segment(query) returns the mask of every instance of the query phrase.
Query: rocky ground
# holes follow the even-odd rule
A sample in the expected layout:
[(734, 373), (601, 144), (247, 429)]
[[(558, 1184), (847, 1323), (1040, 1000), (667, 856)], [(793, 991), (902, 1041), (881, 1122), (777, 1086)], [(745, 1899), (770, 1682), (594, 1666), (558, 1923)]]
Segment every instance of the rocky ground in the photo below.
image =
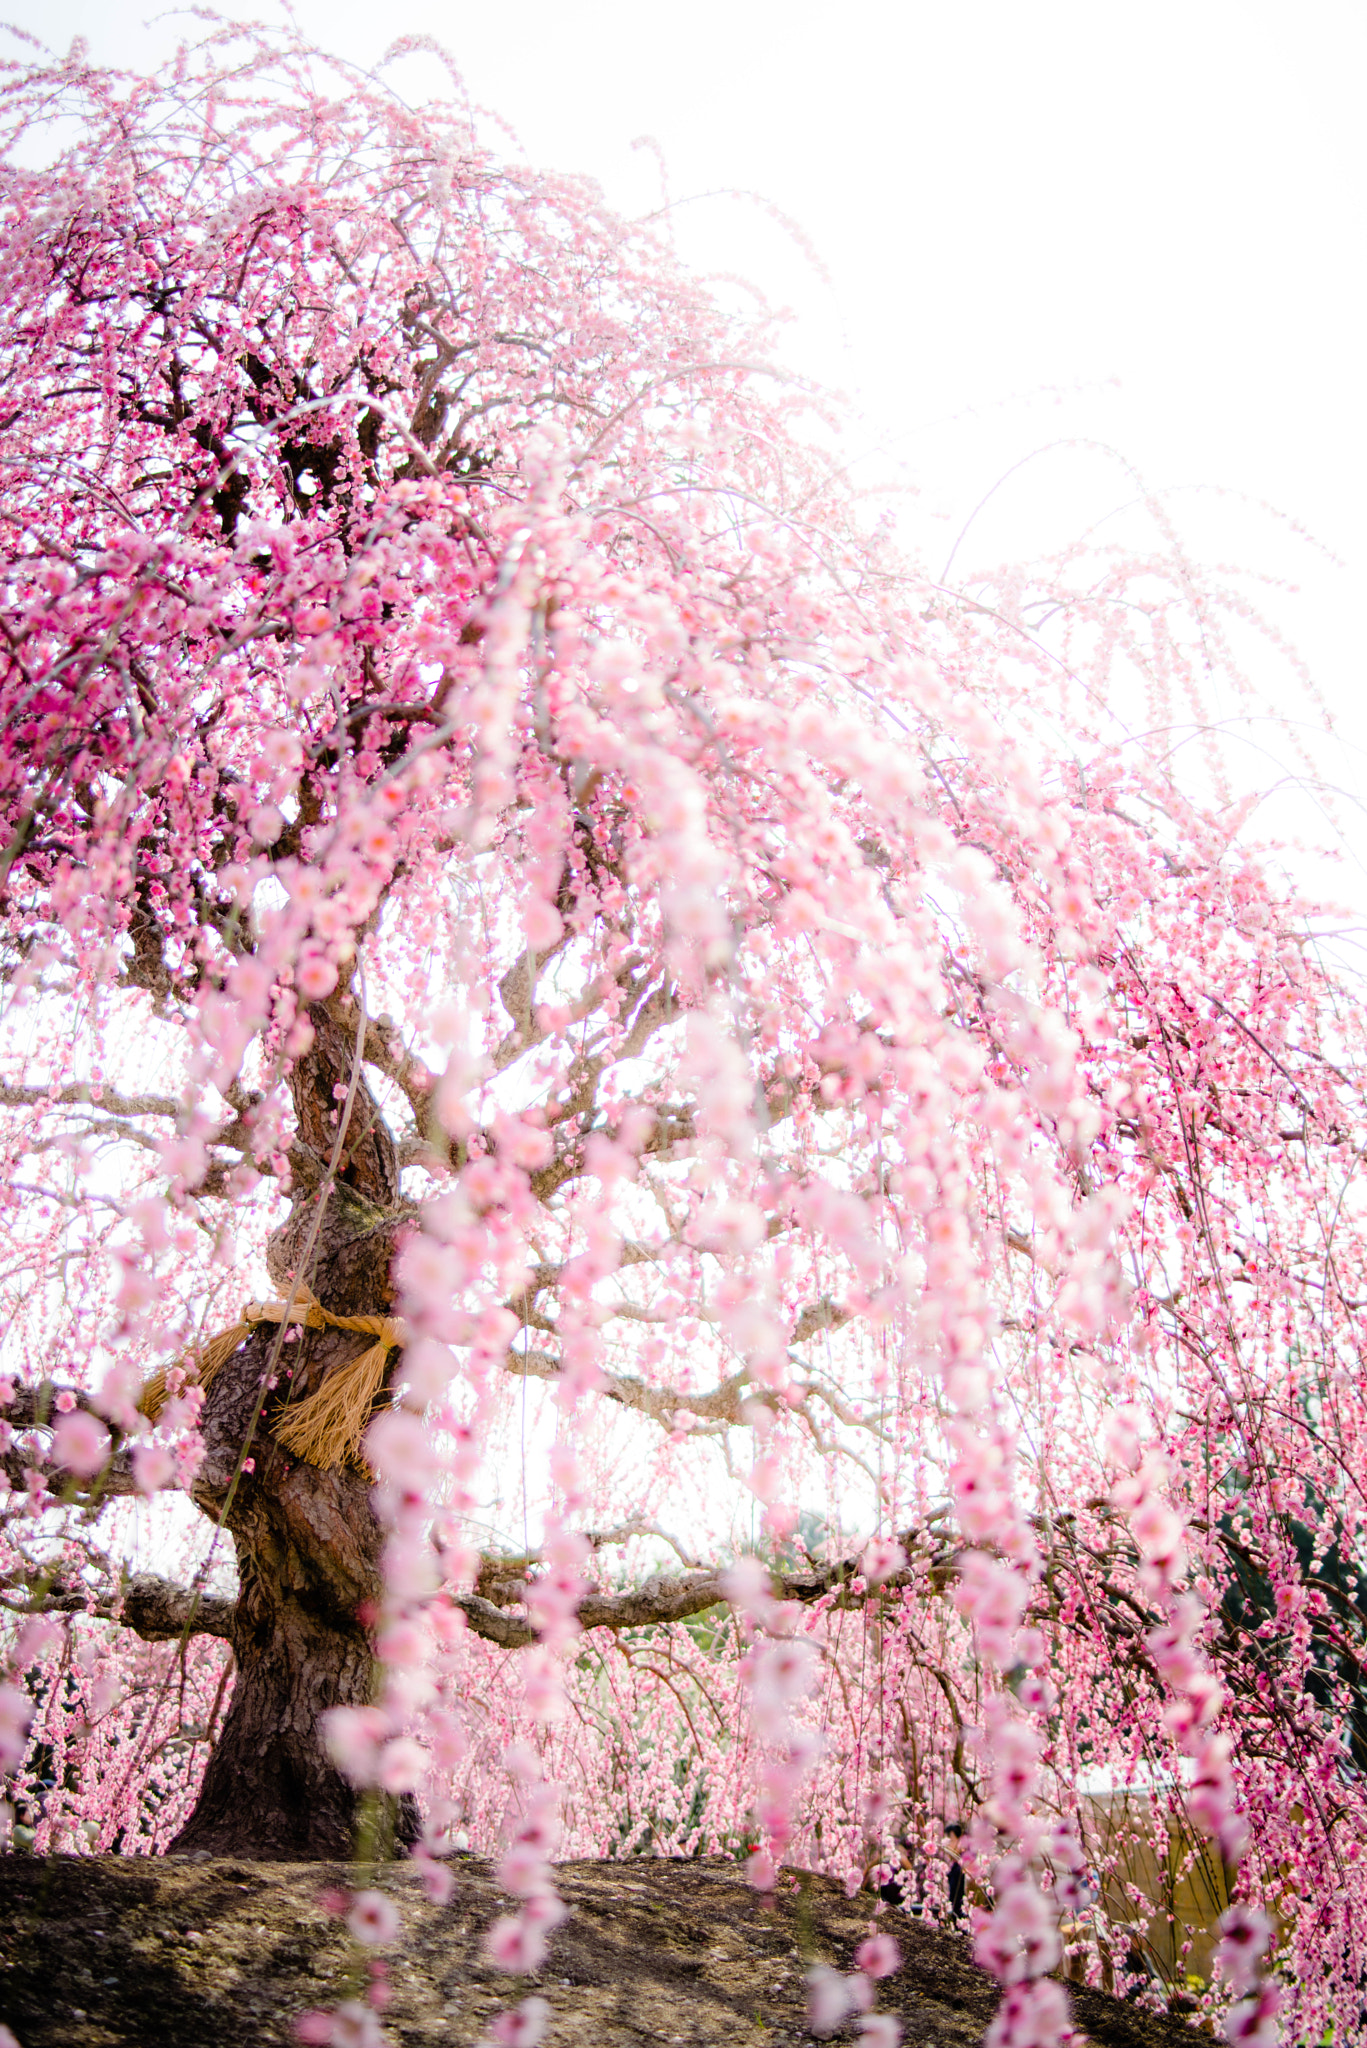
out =
[[(772, 1906), (754, 1896), (730, 1862), (639, 1861), (562, 1864), (557, 1877), (570, 1913), (534, 1986), (493, 1971), (481, 1961), (481, 1935), (502, 1902), (488, 1865), (466, 1857), (454, 1863), (455, 1889), (440, 1909), (428, 1902), (415, 1872), (389, 1865), (376, 1882), (403, 1907), (403, 1933), (388, 1955), (392, 2000), (384, 2018), (390, 2039), (406, 2048), (470, 2048), (493, 2013), (537, 1989), (551, 2004), (548, 2048), (636, 2048), (636, 2043), (781, 2045), (806, 2041), (803, 1976), (814, 1960), (847, 1968), (868, 1926), (869, 1898), (847, 1902), (840, 1888), (822, 1879), (787, 1879)], [(10, 1856), (0, 1858), (0, 2014), (23, 2048), (247, 2048), (292, 2042), (298, 2014), (357, 1994), (370, 1980), (343, 1923), (326, 1906), (324, 1894), (355, 1876), (343, 1866)], [(879, 1987), (878, 2009), (899, 2014), (909, 2048), (966, 2048), (979, 2042), (996, 2002), (993, 1986), (972, 1964), (965, 1939), (895, 1916), (904, 1967)], [(1200, 2037), (1174, 2019), (1145, 2014), (1098, 1991), (1074, 1989), (1075, 2021), (1097, 2048), (1193, 2048)]]

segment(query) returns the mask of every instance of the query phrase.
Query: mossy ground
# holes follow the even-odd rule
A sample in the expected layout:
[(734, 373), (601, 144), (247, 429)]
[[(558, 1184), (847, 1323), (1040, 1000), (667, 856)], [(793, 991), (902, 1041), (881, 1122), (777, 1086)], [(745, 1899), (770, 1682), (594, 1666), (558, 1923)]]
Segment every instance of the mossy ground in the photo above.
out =
[[(470, 2048), (495, 2012), (537, 1989), (551, 2004), (548, 2048), (634, 2048), (641, 2043), (778, 2046), (811, 2041), (804, 2022), (804, 1971), (817, 1959), (847, 1968), (868, 1925), (869, 1897), (849, 1902), (838, 1887), (822, 1879), (787, 1880), (771, 1905), (753, 1895), (730, 1862), (635, 1861), (561, 1864), (556, 1877), (571, 1914), (553, 1940), (548, 1964), (532, 1983), (492, 1971), (481, 1959), (481, 1937), (491, 1918), (505, 1907), (488, 1864), (466, 1857), (455, 1862), (450, 1901), (434, 1907), (413, 1870), (391, 1864), (373, 1880), (403, 1908), (403, 1932), (388, 1956), (392, 1998), (384, 2024), (401, 2048)], [(292, 2042), (297, 2014), (358, 1993), (370, 1980), (344, 1925), (321, 1901), (326, 1889), (357, 1880), (349, 1867), (214, 1861), (0, 1857), (0, 2014), (25, 2048), (255, 2048)], [(904, 1967), (879, 1987), (878, 2008), (900, 2015), (908, 2048), (966, 2048), (979, 2043), (995, 2004), (994, 1986), (973, 1966), (965, 1939), (895, 1916), (886, 1921), (903, 1945)], [(1177, 2020), (1140, 2012), (1097, 1991), (1075, 1990), (1075, 2021), (1099, 2048), (1194, 2048), (1199, 2038)]]

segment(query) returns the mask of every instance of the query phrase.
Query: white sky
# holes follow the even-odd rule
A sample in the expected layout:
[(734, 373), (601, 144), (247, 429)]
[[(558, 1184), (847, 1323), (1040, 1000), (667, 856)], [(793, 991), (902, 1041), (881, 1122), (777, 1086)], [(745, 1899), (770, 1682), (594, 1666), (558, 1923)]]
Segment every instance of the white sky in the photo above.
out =
[[(1089, 437), (1118, 448), (1220, 554), (1305, 584), (1307, 600), (1280, 606), (1350, 742), (1331, 761), (1341, 784), (1366, 797), (1367, 394), (1363, 275), (1367, 140), (1360, 104), (1367, 59), (1367, 8), (1340, 0), (1147, 0), (1144, 6), (1094, 0), (849, 0), (839, 9), (805, 0), (697, 0), (672, 8), (634, 0), (529, 0), (492, 8), (439, 0), (298, 0), (300, 22), (328, 46), (367, 64), (402, 33), (431, 33), (453, 52), (475, 100), (511, 121), (530, 161), (594, 174), (627, 209), (657, 202), (658, 170), (631, 142), (648, 134), (662, 146), (676, 197), (738, 187), (759, 192), (801, 223), (825, 259), (832, 282), (824, 286), (762, 210), (712, 198), (678, 212), (681, 245), (702, 266), (743, 271), (803, 316), (787, 347), (796, 364), (858, 393), (874, 440), (926, 490), (921, 505), (945, 546), (988, 487), (1023, 456), (1060, 438)], [(1133, 494), (1116, 465), (1073, 449), (1032, 463), (1000, 492), (959, 556), (960, 569), (1055, 544)], [(60, 48), (81, 33), (97, 57), (137, 66), (175, 37), (169, 22), (145, 32), (140, 0), (9, 0), (8, 16)], [(1308, 527), (1345, 565), (1334, 572), (1282, 526), (1195, 495), (1193, 485), (1245, 493)], [(1344, 889), (1367, 903), (1367, 867)]]

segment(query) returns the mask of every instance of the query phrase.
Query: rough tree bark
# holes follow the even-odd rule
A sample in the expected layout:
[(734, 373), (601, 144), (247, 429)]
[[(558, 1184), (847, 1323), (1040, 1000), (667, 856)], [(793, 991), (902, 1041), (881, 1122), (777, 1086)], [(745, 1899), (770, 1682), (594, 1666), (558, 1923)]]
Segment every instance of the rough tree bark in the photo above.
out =
[[(193, 1812), (171, 1850), (297, 1860), (353, 1854), (361, 1817), (357, 1792), (335, 1767), (323, 1744), (319, 1718), (330, 1707), (369, 1703), (376, 1665), (369, 1625), (379, 1598), (381, 1530), (371, 1503), (369, 1475), (343, 1466), (324, 1471), (293, 1456), (274, 1440), (270, 1427), (286, 1403), (300, 1399), (368, 1347), (371, 1339), (341, 1330), (308, 1331), (287, 1343), (278, 1325), (262, 1325), (212, 1381), (201, 1421), (206, 1454), (192, 1490), (196, 1506), (233, 1536), (241, 1587), (229, 1630), (237, 1670), (232, 1701)], [(402, 1216), (394, 1141), (362, 1074), (355, 1074), (356, 1031), (341, 1005), (313, 1006), (314, 1045), (297, 1062), (290, 1079), (298, 1128), (294, 1206), (268, 1249), (268, 1267), (282, 1294), (296, 1277), (335, 1315), (385, 1313), (392, 1305), (391, 1263)], [(378, 1833), (398, 1845), (417, 1837), (416, 1808), (406, 1799), (379, 1816)], [(354, 1090), (335, 1175), (330, 1172), (343, 1096)]]

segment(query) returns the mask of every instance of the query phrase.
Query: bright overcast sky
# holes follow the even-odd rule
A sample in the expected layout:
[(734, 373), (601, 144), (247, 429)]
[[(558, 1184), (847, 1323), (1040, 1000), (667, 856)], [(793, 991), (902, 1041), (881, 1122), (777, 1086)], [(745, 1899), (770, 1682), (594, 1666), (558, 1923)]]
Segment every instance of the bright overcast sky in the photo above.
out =
[[(825, 286), (762, 210), (711, 197), (679, 211), (680, 242), (701, 265), (743, 271), (803, 316), (787, 347), (795, 363), (858, 393), (873, 439), (918, 482), (946, 544), (987, 488), (1023, 456), (1060, 439), (1091, 438), (1118, 448), (1210, 547), (1306, 585), (1310, 600), (1282, 607), (1348, 737), (1367, 744), (1367, 357), (1362, 276), (1367, 195), (1367, 13), (1358, 0), (1129, 0), (846, 0), (841, 8), (795, 0), (538, 0), (481, 8), (439, 0), (299, 0), (298, 18), (322, 43), (369, 65), (397, 35), (428, 32), (451, 49), (475, 100), (511, 122), (530, 161), (593, 174), (628, 209), (658, 200), (658, 170), (631, 142), (648, 134), (662, 147), (676, 198), (736, 187), (760, 193), (802, 225), (829, 268)], [(1001, 490), (959, 554), (959, 568), (1053, 545), (1134, 494), (1116, 465), (1073, 449), (1032, 462)], [(173, 39), (171, 28), (143, 32), (134, 0), (13, 0), (8, 15), (60, 48), (80, 33), (96, 57), (137, 66)], [(1214, 516), (1194, 485), (1246, 494), (1309, 528), (1346, 566), (1333, 574), (1285, 528), (1222, 499)], [(1360, 800), (1367, 796), (1367, 754), (1344, 749), (1334, 768)]]

